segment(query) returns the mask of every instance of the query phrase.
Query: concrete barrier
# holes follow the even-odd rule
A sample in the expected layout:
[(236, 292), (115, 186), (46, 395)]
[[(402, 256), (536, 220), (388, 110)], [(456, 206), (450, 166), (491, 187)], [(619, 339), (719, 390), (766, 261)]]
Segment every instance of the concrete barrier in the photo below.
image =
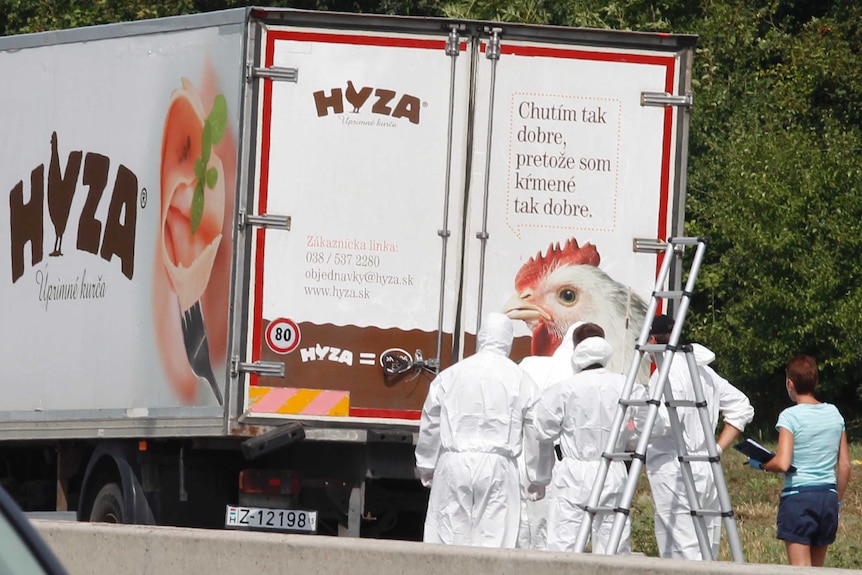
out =
[[(670, 574), (751, 575), (800, 574), (811, 569), (787, 566), (669, 560), (640, 556), (600, 556), (533, 551), (484, 549), (395, 541), (235, 531), (185, 529), (181, 528), (95, 524), (34, 520), (33, 523), (72, 575), (200, 575), (208, 573), (263, 575), (426, 575), (666, 575)], [(817, 569), (819, 575), (846, 574), (852, 571), (837, 569)]]

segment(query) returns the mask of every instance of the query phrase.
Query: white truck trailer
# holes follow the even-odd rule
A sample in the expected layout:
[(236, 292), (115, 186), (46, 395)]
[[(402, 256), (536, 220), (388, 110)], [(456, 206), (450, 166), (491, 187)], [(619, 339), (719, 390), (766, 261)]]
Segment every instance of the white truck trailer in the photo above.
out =
[(573, 320), (602, 322), (623, 357), (643, 316), (642, 302), (654, 287), (661, 239), (682, 234), (691, 66), (695, 37), (453, 20), (245, 8), (220, 12), (0, 38), (0, 195), (0, 318), (0, 480), (27, 510), (74, 511), (79, 520), (213, 527), (266, 528), (368, 536), (419, 537), (428, 495), (416, 479), (413, 452), (422, 405), (434, 373), (473, 351), (480, 322), (491, 311), (506, 311), (517, 323), (514, 358), (551, 354)]

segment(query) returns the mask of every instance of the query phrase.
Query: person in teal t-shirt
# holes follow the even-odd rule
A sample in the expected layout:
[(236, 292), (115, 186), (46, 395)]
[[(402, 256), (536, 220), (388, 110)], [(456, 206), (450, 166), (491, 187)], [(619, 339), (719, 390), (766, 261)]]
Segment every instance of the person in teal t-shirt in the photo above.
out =
[(764, 463), (748, 460), (752, 466), (775, 472), (787, 472), (791, 465), (796, 466), (796, 472), (786, 474), (777, 516), (777, 538), (785, 541), (790, 565), (823, 566), (829, 545), (834, 542), (837, 530), (839, 509), (850, 477), (850, 459), (844, 419), (834, 405), (818, 401), (813, 394), (819, 379), (816, 359), (806, 355), (797, 355), (789, 361), (786, 368), (786, 387), (789, 398), (797, 404), (782, 411), (776, 425), (779, 435), (776, 455)]

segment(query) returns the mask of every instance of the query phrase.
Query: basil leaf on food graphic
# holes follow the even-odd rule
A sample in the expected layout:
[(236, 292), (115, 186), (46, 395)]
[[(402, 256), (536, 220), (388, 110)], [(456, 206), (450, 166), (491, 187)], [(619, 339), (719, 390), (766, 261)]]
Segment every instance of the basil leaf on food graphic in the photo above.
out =
[(218, 174), (216, 169), (208, 166), (213, 146), (218, 144), (225, 134), (227, 121), (227, 109), (225, 97), (220, 94), (215, 97), (212, 108), (205, 121), (202, 133), (201, 156), (195, 163), (195, 171), (196, 183), (191, 205), (191, 233), (195, 234), (203, 216), (204, 206), (204, 193), (206, 188), (213, 189), (218, 181)]
[(227, 118), (227, 111), (226, 100), (224, 96), (220, 94), (215, 97), (212, 108), (206, 122), (209, 127), (211, 132), (212, 144), (218, 144), (223, 137), (226, 130)]

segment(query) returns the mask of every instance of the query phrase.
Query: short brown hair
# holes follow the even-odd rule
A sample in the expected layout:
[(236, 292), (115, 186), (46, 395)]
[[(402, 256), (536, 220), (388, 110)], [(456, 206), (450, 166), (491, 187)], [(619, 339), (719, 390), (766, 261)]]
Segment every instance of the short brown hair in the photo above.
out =
[(818, 368), (816, 360), (813, 356), (807, 355), (797, 355), (788, 361), (786, 368), (786, 377), (793, 382), (797, 394), (808, 395), (813, 393), (819, 382)]
[(670, 335), (674, 327), (674, 320), (670, 315), (661, 314), (654, 317), (650, 329), (649, 335), (655, 339), (656, 343), (661, 344), (669, 344)]
[(605, 338), (605, 333), (602, 327), (594, 323), (588, 322), (579, 326), (573, 331), (573, 335), (572, 337), (574, 346), (577, 347), (578, 344), (589, 337), (598, 337)]

